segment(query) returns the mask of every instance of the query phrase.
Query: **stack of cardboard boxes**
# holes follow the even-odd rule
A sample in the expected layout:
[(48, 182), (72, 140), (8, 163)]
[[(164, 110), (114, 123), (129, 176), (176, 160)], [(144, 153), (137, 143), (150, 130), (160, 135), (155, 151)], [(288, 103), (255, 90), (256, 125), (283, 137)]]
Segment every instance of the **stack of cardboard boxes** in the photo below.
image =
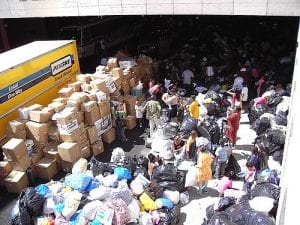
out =
[(0, 184), (4, 184), (8, 191), (19, 193), (24, 187), (28, 186), (29, 181), (26, 174), (29, 170), (35, 176), (45, 180), (50, 180), (61, 170), (67, 172), (71, 172), (72, 167), (78, 159), (82, 157), (86, 158), (100, 154), (104, 151), (103, 141), (107, 143), (112, 143), (116, 138), (116, 132), (113, 124), (115, 118), (111, 110), (111, 100), (118, 101), (124, 103), (126, 108), (127, 114), (126, 120), (127, 129), (133, 129), (136, 125), (135, 111), (134, 107), (137, 100), (144, 101), (144, 96), (137, 97), (129, 94), (131, 89), (135, 87), (138, 81), (142, 80), (144, 76), (148, 76), (148, 71), (144, 71), (143, 67), (150, 68), (151, 66), (146, 63), (144, 58), (136, 67), (140, 68), (124, 69), (119, 68), (116, 58), (110, 58), (106, 67), (102, 66), (97, 67), (95, 74), (83, 74), (77, 75), (76, 82), (72, 83), (58, 91), (58, 97), (45, 107), (39, 104), (35, 104), (25, 108), (19, 109), (20, 114), (20, 118), (9, 123), (7, 129), (8, 141), (3, 147), (5, 157), (5, 161), (0, 162)]

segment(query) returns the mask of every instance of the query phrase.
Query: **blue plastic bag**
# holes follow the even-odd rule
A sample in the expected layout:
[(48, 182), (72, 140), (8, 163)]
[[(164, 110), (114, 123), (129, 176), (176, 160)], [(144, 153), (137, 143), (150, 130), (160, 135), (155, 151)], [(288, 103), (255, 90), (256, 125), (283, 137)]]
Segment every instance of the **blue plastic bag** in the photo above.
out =
[(83, 223), (85, 220), (84, 214), (83, 214), (82, 210), (77, 211), (70, 219), (69, 224), (70, 225), (72, 225), (83, 224)]
[(62, 203), (58, 203), (60, 204), (55, 205), (54, 210), (55, 215), (61, 214), (64, 208), (64, 204)]
[(44, 197), (50, 192), (49, 189), (49, 187), (48, 186), (44, 184), (41, 184), (39, 185), (34, 188), (36, 192)]
[(92, 191), (91, 190), (96, 188), (100, 186), (100, 182), (96, 179), (92, 179), (91, 181), (85, 190), (88, 192)]
[(117, 175), (119, 180), (125, 179), (127, 180), (131, 180), (132, 178), (132, 173), (126, 168), (120, 167), (118, 167), (114, 169), (114, 174), (116, 174)]
[(77, 190), (81, 192), (83, 192), (88, 186), (92, 179), (88, 176), (84, 174), (80, 173), (75, 173), (77, 174), (72, 174), (66, 177), (64, 182), (65, 186), (69, 186), (73, 188), (71, 189)]
[(162, 205), (162, 207), (167, 207), (165, 208), (171, 209), (175, 206), (173, 204), (169, 199), (165, 198), (158, 198), (156, 201), (160, 202)]

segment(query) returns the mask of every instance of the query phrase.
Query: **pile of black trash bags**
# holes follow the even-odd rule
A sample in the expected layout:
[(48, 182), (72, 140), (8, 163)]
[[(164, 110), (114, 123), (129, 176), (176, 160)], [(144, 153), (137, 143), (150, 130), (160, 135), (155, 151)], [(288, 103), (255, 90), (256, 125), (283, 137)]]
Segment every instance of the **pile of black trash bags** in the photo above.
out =
[[(275, 225), (275, 218), (277, 210), (280, 193), (280, 188), (274, 184), (268, 183), (260, 183), (248, 194), (243, 196), (238, 200), (233, 197), (225, 197), (221, 198), (217, 204), (210, 205), (206, 209), (206, 218), (202, 224), (203, 225)], [(273, 207), (269, 212), (264, 212), (258, 211), (254, 209), (250, 206), (249, 202), (256, 197), (266, 197), (270, 198), (274, 200)], [(261, 204), (265, 204), (262, 201)]]
[(281, 164), (282, 163), (284, 146), (286, 134), (287, 119), (289, 110), (289, 97), (285, 96), (281, 96), (278, 94), (274, 94), (267, 105), (258, 105), (254, 108), (253, 101), (250, 102), (248, 115), (251, 126), (252, 129), (256, 131), (257, 137), (255, 142), (268, 156), (272, 156), (273, 160), (277, 161)]

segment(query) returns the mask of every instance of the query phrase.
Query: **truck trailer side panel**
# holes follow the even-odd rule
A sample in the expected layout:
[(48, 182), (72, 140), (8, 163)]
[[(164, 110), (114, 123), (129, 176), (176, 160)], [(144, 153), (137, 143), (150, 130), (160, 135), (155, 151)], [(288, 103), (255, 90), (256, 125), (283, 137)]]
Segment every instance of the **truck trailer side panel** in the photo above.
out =
[(2, 140), (5, 136), (7, 123), (12, 120), (18, 117), (18, 109), (21, 107), (25, 107), (35, 103), (37, 103), (45, 106), (57, 97), (57, 92), (63, 87), (70, 83), (75, 81), (76, 75), (80, 73), (79, 63), (75, 41), (70, 41), (69, 43), (43, 54), (14, 67), (8, 69), (0, 73), (0, 139)]

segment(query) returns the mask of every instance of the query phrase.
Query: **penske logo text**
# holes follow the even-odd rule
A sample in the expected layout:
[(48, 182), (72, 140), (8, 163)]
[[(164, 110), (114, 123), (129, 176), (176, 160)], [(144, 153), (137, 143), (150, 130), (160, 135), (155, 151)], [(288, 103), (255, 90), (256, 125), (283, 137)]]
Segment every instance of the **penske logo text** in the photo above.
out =
[(70, 55), (66, 56), (65, 57), (60, 59), (53, 63), (51, 65), (52, 74), (54, 75), (58, 74), (63, 71), (71, 67), (72, 65), (72, 59)]

